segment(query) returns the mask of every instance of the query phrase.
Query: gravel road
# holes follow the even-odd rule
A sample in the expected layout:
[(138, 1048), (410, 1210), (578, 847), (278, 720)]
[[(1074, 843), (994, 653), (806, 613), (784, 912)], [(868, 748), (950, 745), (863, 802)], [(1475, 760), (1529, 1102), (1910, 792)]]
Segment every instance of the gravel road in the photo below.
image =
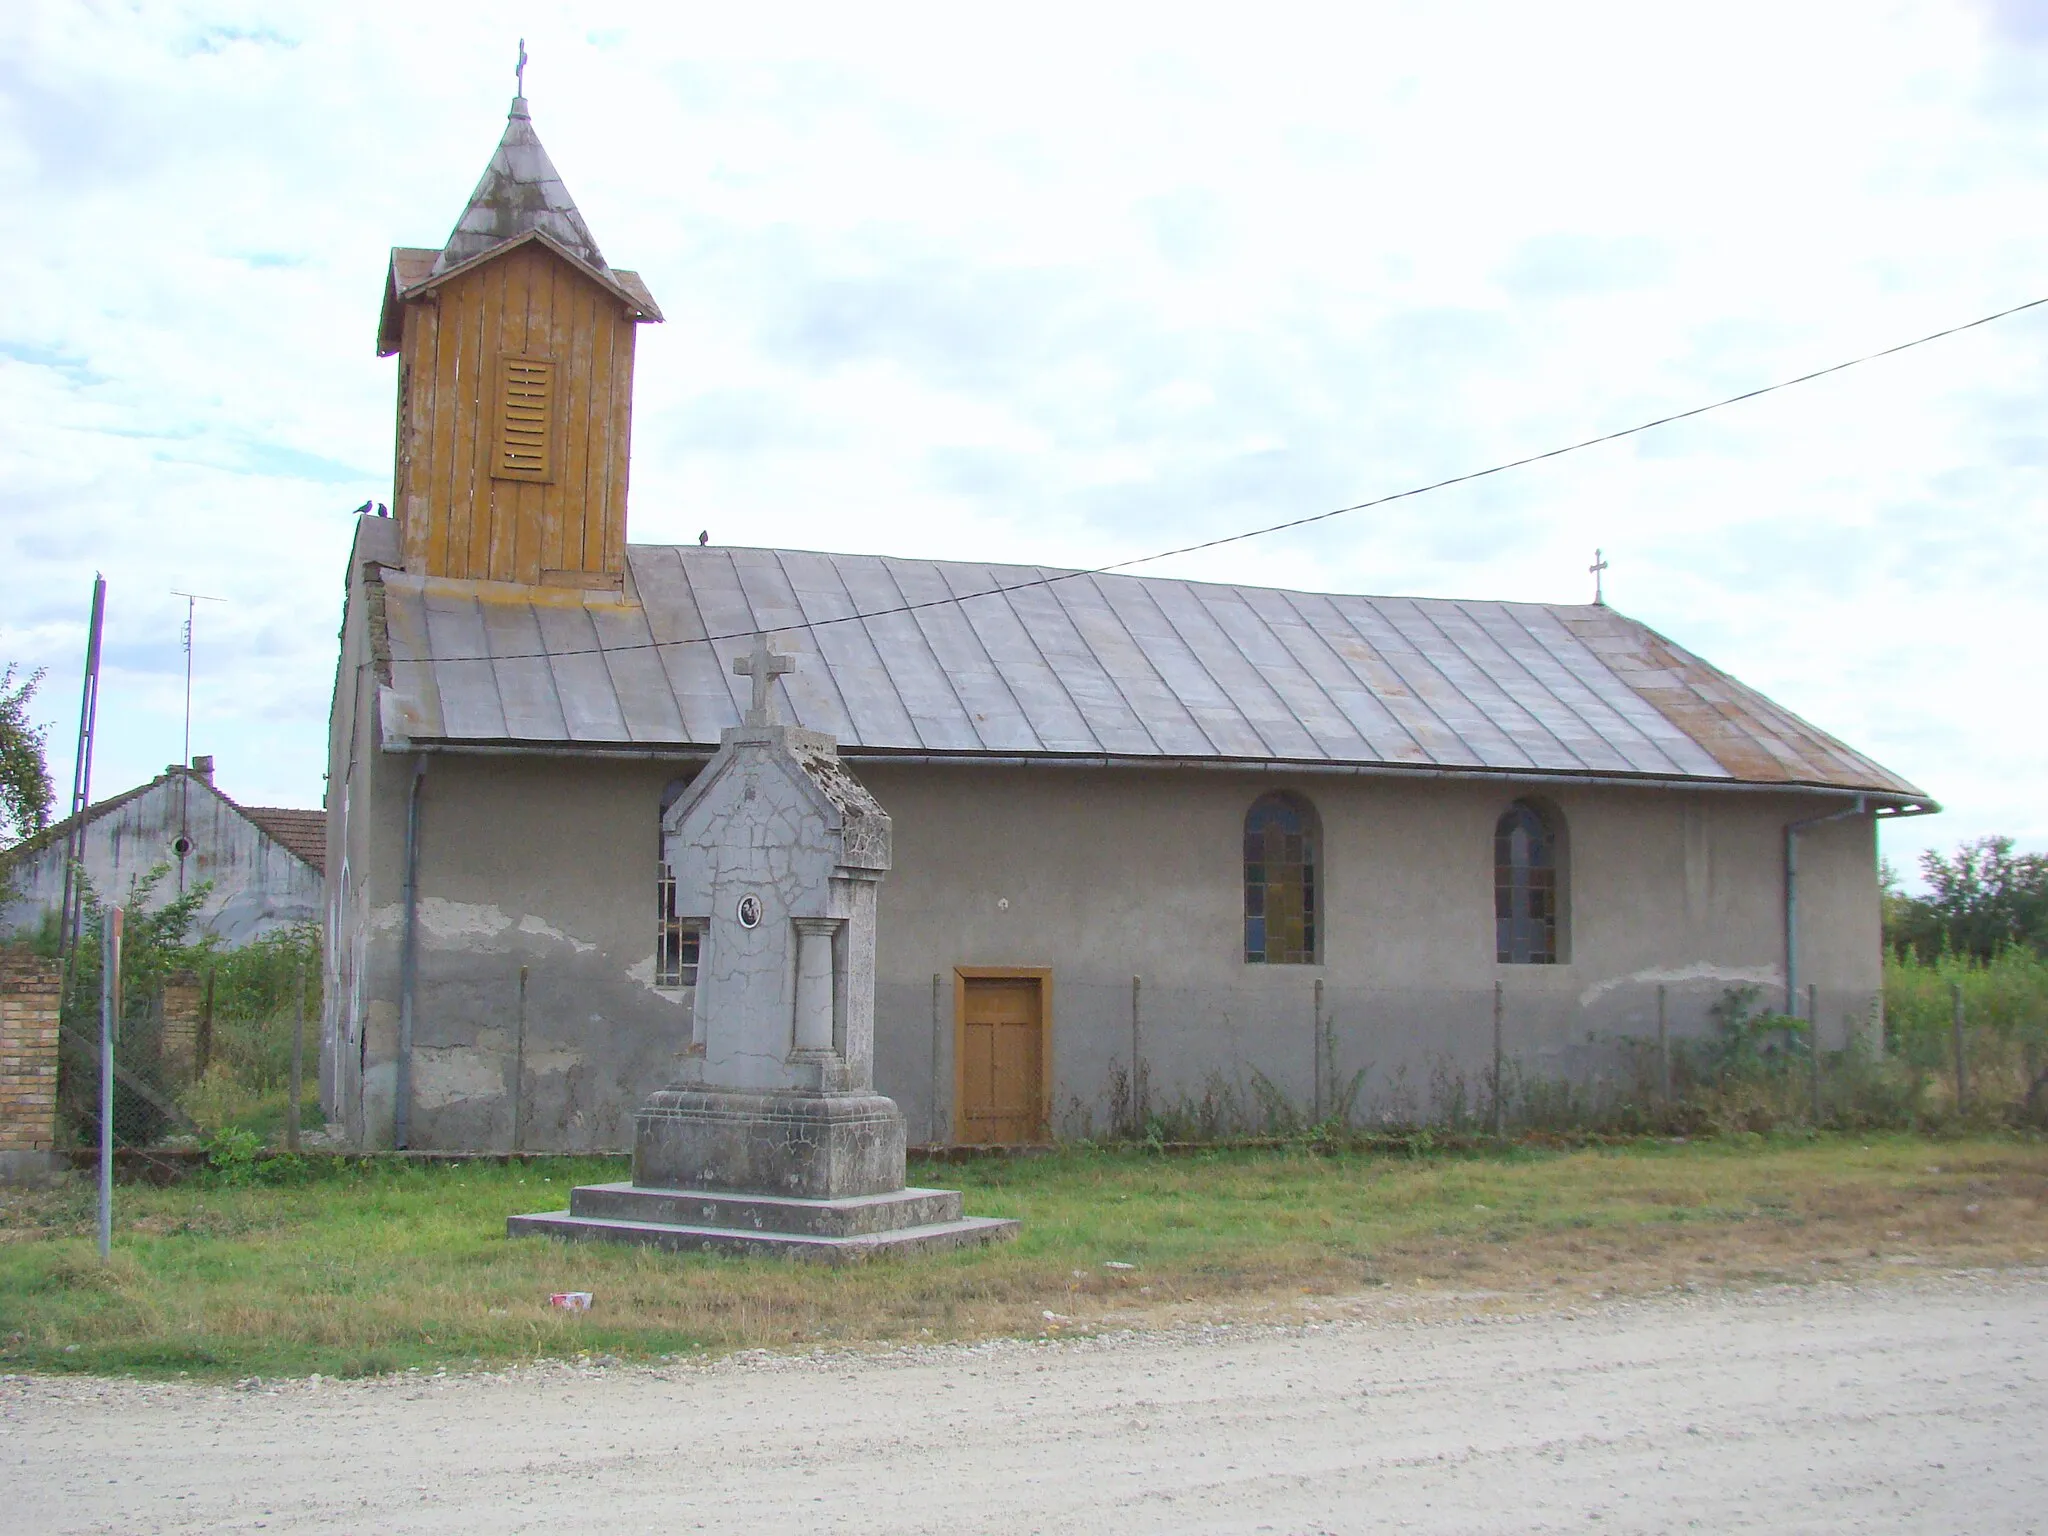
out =
[(2048, 1532), (2048, 1274), (1966, 1274), (1918, 1283), (1665, 1298), (1519, 1316), (1460, 1316), (1482, 1303), (1375, 1299), (1348, 1320), (820, 1357), (753, 1357), (655, 1370), (554, 1365), (502, 1374), (209, 1388), (15, 1377), (0, 1380), (0, 1528), (10, 1532), (356, 1531), (450, 1532), (747, 1530), (865, 1532), (1827, 1531)]

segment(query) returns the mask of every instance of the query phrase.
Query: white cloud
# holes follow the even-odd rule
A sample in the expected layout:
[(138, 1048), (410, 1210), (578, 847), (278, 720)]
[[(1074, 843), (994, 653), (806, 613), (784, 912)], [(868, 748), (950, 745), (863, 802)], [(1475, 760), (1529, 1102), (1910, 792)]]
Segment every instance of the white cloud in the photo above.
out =
[[(0, 252), (1, 655), (51, 667), (44, 699), (64, 770), (90, 573), (109, 574), (111, 629), (98, 783), (123, 786), (177, 756), (183, 681), (174, 586), (227, 596), (201, 613), (194, 748), (217, 752), (229, 791), (256, 802), (317, 800), (348, 508), (388, 494), (392, 376), (371, 342), (387, 246), (443, 240), (500, 131), (513, 37), (525, 29), (536, 124), (609, 259), (642, 271), (670, 318), (641, 340), (632, 510), (634, 534), (1084, 565), (1376, 496), (1685, 407), (2040, 295), (2048, 42), (2026, 6), (1489, 6), (612, 8), (595, 28), (583, 6), (326, 7), (192, 3), (135, 10), (31, 0), (0, 18), (0, 160), (17, 235)], [(1576, 600), (1595, 544), (1609, 551), (1613, 601), (1931, 790), (1951, 811), (1888, 831), (1893, 856), (1996, 829), (2048, 847), (2037, 788), (2048, 731), (2027, 708), (2043, 555), (2044, 311), (1630, 442), (1162, 568), (1181, 574), (1367, 590)]]

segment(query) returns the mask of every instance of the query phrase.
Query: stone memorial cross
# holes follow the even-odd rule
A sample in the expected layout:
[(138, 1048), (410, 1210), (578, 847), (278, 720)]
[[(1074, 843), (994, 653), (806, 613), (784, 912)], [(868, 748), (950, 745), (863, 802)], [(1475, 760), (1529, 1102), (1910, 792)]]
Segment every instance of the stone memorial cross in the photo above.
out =
[(568, 1211), (511, 1217), (508, 1232), (601, 1238), (684, 1250), (787, 1254), (837, 1261), (881, 1251), (926, 1251), (991, 1242), (1016, 1232), (1015, 1220), (964, 1216), (959, 1192), (906, 1187), (906, 1129), (900, 1109), (873, 1084), (877, 887), (891, 866), (891, 819), (840, 757), (833, 737), (777, 721), (771, 696), (774, 680), (796, 669), (797, 656), (776, 654), (759, 633), (732, 669), (753, 682), (745, 723), (722, 731), (718, 751), (663, 815), (663, 849), (674, 878), (674, 911), (699, 937), (689, 1046), (677, 1056), (675, 1079), (650, 1093), (635, 1116), (633, 1181), (576, 1188)]
[(745, 718), (746, 725), (752, 727), (772, 726), (777, 723), (771, 693), (775, 677), (796, 671), (797, 659), (794, 655), (778, 654), (770, 649), (765, 633), (756, 633), (751, 654), (734, 658), (732, 665), (735, 674), (750, 677), (752, 682), (751, 702)]

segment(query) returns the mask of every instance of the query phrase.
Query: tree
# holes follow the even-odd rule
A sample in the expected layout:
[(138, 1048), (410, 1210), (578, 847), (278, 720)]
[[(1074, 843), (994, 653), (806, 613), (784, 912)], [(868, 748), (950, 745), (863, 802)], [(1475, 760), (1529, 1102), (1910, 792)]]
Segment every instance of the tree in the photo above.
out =
[(54, 791), (44, 758), (44, 741), (47, 728), (34, 725), (29, 718), (29, 705), (45, 674), (40, 668), (17, 681), (18, 669), (11, 662), (0, 670), (0, 851), (8, 848), (48, 827)]
[(1885, 909), (1886, 940), (1894, 948), (1912, 950), (1925, 960), (1945, 951), (1987, 960), (2009, 945), (2024, 944), (2048, 954), (2048, 855), (2015, 853), (2012, 837), (1988, 836), (1960, 844), (1950, 858), (1928, 849), (1919, 859), (1930, 893), (1922, 898), (1898, 893), (1888, 870)]

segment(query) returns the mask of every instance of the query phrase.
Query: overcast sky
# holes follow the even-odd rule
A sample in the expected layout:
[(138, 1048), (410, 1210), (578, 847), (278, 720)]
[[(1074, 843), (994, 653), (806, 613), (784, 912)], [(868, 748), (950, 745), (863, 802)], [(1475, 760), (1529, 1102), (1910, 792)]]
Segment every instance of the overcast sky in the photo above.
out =
[[(0, 659), (45, 668), (52, 769), (66, 793), (92, 572), (109, 578), (109, 620), (95, 791), (124, 789), (180, 756), (183, 588), (226, 598), (200, 606), (192, 749), (217, 755), (221, 786), (248, 803), (318, 805), (351, 508), (389, 495), (395, 363), (373, 356), (388, 247), (442, 244), (501, 133), (521, 33), (535, 125), (610, 262), (640, 271), (669, 318), (640, 334), (631, 536), (1086, 566), (1370, 498), (1692, 406), (2048, 294), (2048, 4), (1407, 5), (737, 6), (134, 4), (15, 0), (0, 15), (0, 643)], [(1594, 547), (1608, 552), (1610, 601), (1923, 786), (1948, 811), (1885, 830), (1893, 861), (1993, 830), (2048, 848), (2041, 679), (2048, 307), (1836, 377), (1557, 462), (1146, 570), (1330, 590), (1583, 602)]]

